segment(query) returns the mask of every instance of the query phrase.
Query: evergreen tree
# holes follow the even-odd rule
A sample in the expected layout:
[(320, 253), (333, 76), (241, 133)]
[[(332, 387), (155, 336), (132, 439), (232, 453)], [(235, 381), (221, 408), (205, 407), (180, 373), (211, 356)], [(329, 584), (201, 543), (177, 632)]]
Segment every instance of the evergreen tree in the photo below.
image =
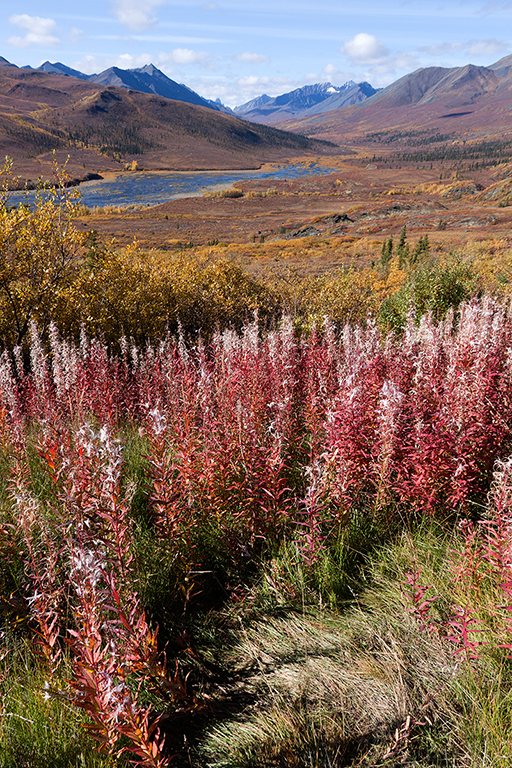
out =
[(384, 268), (388, 265), (392, 257), (393, 245), (393, 240), (391, 236), (388, 240), (383, 242), (381, 253), (381, 264)]
[(399, 242), (397, 247), (396, 252), (398, 256), (398, 264), (400, 270), (404, 268), (409, 257), (409, 246), (407, 242), (407, 236), (406, 225), (404, 224), (400, 234)]
[(415, 264), (422, 255), (428, 253), (430, 249), (430, 246), (428, 238), (428, 234), (425, 235), (419, 239), (414, 250), (410, 260), (410, 264)]

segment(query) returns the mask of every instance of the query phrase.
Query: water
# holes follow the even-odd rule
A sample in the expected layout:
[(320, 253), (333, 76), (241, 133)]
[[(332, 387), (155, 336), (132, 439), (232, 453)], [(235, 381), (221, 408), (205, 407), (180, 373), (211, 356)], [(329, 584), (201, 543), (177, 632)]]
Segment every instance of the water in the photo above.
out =
[[(124, 207), (132, 205), (138, 206), (155, 205), (174, 199), (185, 197), (200, 196), (213, 187), (229, 187), (235, 182), (244, 179), (267, 179), (270, 187), (273, 181), (281, 179), (296, 179), (301, 177), (331, 173), (334, 169), (327, 169), (312, 163), (305, 165), (299, 164), (273, 168), (262, 171), (211, 171), (156, 173), (125, 173), (117, 175), (113, 180), (103, 180), (87, 182), (80, 185), (83, 204), (90, 208), (114, 205)], [(10, 195), (10, 202), (15, 203), (28, 200), (29, 204), (33, 199), (35, 192)]]

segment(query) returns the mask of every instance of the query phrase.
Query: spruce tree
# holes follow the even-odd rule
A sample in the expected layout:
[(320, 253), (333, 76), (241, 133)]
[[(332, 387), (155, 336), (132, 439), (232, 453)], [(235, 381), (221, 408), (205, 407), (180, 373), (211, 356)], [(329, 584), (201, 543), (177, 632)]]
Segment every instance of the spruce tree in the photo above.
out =
[(398, 256), (398, 263), (399, 269), (403, 269), (407, 262), (409, 257), (409, 246), (407, 242), (407, 236), (406, 225), (404, 224), (400, 234), (399, 242), (397, 247), (396, 252)]
[(388, 265), (392, 257), (393, 245), (393, 240), (391, 236), (388, 240), (383, 242), (381, 253), (381, 264), (384, 268)]

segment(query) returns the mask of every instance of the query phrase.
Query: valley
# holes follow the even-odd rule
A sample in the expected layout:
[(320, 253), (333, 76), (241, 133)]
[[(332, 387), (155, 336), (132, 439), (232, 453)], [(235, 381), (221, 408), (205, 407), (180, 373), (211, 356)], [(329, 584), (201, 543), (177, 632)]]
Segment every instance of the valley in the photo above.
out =
[[(266, 261), (279, 244), (290, 255), (294, 244), (303, 240), (325, 255), (323, 268), (351, 264), (367, 265), (374, 261), (384, 239), (397, 235), (405, 224), (411, 236), (420, 237), (427, 233), (434, 248), (469, 239), (507, 238), (510, 228), (509, 204), (512, 200), (512, 135), (510, 119), (512, 57), (507, 57), (488, 67), (434, 68), (419, 70), (380, 90), (349, 82), (342, 88), (309, 86), (274, 99), (264, 96), (234, 110), (220, 110), (223, 105), (203, 103), (192, 91), (184, 91), (153, 66), (127, 71), (115, 69), (89, 77), (61, 65), (47, 63), (37, 70), (20, 69), (3, 60), (0, 67), (0, 143), (2, 152), (14, 158), (18, 186), (34, 186), (39, 178), (50, 179), (52, 162), (65, 163), (72, 181), (130, 172), (135, 180), (138, 171), (245, 169), (298, 163), (323, 167), (324, 175), (290, 180), (236, 180), (232, 193), (211, 193), (150, 206), (111, 205), (84, 210), (76, 225), (107, 243), (113, 240), (123, 248), (135, 239), (144, 247), (172, 251), (208, 246), (236, 250), (252, 265)], [(167, 99), (160, 93), (174, 93), (194, 103)]]
[[(427, 234), (433, 249), (446, 250), (465, 241), (508, 240), (511, 232), (512, 208), (509, 204), (512, 192), (511, 165), (506, 163), (469, 172), (455, 170), (452, 164), (422, 163), (420, 168), (405, 165), (399, 168), (389, 162), (358, 160), (336, 162), (328, 158), (328, 166), (337, 165), (339, 170), (321, 175), (291, 180), (257, 180), (237, 181), (232, 187), (240, 196), (222, 197), (222, 192), (174, 200), (142, 210), (129, 210), (112, 206), (105, 209), (90, 209), (76, 221), (82, 231), (94, 230), (105, 243), (113, 239), (119, 247), (125, 247), (136, 238), (141, 247), (176, 253), (188, 248), (201, 247), (240, 259), (252, 269), (271, 261), (278, 252), (281, 258), (315, 272), (342, 266), (368, 266), (379, 257), (383, 241), (390, 237), (396, 238), (405, 224), (410, 237), (417, 239)], [(310, 264), (304, 253), (317, 255)]]
[(51, 181), (53, 156), (62, 165), (68, 158), (67, 171), (73, 181), (82, 181), (109, 172), (139, 167), (149, 170), (190, 170), (255, 169), (267, 162), (282, 162), (298, 155), (332, 153), (336, 150), (332, 144), (261, 125), (252, 124), (214, 109), (125, 88), (101, 85), (65, 75), (20, 69), (7, 64), (0, 65), (0, 151), (16, 160), (17, 187), (34, 186), (40, 180)]

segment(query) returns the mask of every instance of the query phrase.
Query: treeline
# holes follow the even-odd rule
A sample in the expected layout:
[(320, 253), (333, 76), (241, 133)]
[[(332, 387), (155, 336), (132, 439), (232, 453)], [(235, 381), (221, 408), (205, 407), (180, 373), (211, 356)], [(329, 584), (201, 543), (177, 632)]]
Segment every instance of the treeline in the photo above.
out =
[(18, 121), (3, 120), (2, 123), (2, 131), (9, 136), (11, 136), (18, 142), (31, 145), (31, 154), (37, 154), (51, 151), (62, 148), (65, 144), (61, 131), (51, 132), (43, 129), (39, 130), (28, 126)]
[(416, 152), (406, 152), (395, 155), (391, 161), (416, 162), (429, 162), (483, 161), (488, 160), (490, 164), (508, 162), (512, 159), (512, 143), (508, 141), (499, 141), (481, 142), (477, 144), (461, 143), (453, 143), (430, 149)]
[(365, 140), (374, 143), (390, 144), (405, 139), (407, 144), (411, 146), (421, 146), (429, 144), (445, 142), (453, 139), (453, 135), (449, 134), (433, 133), (428, 130), (420, 130), (416, 131), (400, 131), (391, 133), (386, 131), (372, 132), (365, 135)]
[(152, 139), (143, 135), (141, 124), (124, 124), (112, 119), (106, 119), (93, 126), (89, 125), (75, 126), (66, 133), (68, 142), (74, 146), (98, 147), (100, 152), (111, 156), (118, 155), (140, 155), (149, 150), (159, 147)]

